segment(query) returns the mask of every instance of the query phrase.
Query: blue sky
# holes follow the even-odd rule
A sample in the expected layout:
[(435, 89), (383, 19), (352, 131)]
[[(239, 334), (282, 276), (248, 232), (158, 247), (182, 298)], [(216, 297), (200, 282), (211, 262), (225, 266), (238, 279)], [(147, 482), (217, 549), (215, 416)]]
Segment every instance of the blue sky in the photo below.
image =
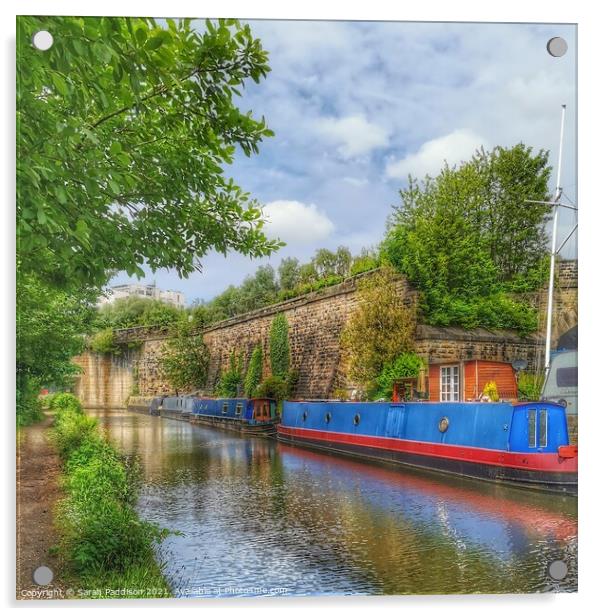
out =
[[(346, 245), (354, 252), (379, 244), (387, 218), (409, 173), (421, 178), (427, 173), (436, 174), (446, 159), (451, 164), (468, 159), (477, 147), (509, 146), (521, 141), (534, 148), (550, 150), (550, 161), (556, 168), (561, 104), (567, 104), (562, 184), (566, 201), (576, 203), (576, 27), (568, 25), (413, 23), (403, 22), (250, 21), (251, 27), (270, 54), (271, 73), (258, 85), (249, 83), (238, 106), (259, 116), (264, 115), (276, 135), (261, 145), (259, 154), (247, 159), (241, 152), (227, 173), (264, 205), (268, 234), (286, 240), (287, 246), (268, 259), (252, 260), (236, 255), (209, 254), (203, 261), (204, 270), (183, 281), (175, 273), (163, 270), (147, 276), (147, 281), (155, 280), (160, 287), (184, 291), (187, 300), (210, 299), (231, 284), (237, 284), (264, 262), (276, 267), (283, 257), (294, 256), (306, 262), (318, 248)], [(545, 49), (548, 39), (560, 35), (568, 41), (568, 53), (561, 58), (552, 58)], [(560, 240), (571, 229), (574, 215), (569, 211), (561, 213)], [(562, 254), (576, 257), (576, 240), (570, 240)], [(113, 282), (125, 282), (128, 276), (118, 275)]]

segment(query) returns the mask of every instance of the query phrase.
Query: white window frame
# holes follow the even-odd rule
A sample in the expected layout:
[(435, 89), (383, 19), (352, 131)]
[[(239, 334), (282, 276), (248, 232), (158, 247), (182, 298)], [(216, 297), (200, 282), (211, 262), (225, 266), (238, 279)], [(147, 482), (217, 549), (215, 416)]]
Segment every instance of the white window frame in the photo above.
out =
[[(461, 399), (460, 384), (461, 375), (460, 374), (460, 364), (455, 364), (453, 365), (440, 366), (440, 401), (445, 402), (459, 402)], [(444, 372), (449, 372), (449, 386), (447, 381), (444, 386)], [(454, 383), (454, 376), (457, 376)], [(456, 374), (454, 375), (454, 370), (456, 371)]]

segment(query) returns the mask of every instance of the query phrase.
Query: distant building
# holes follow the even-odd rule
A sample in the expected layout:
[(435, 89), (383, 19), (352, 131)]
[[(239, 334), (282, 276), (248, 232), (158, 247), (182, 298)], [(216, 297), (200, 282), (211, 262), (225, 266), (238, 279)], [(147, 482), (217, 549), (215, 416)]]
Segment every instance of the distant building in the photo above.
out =
[(100, 306), (112, 303), (117, 299), (135, 296), (158, 300), (175, 306), (182, 309), (185, 305), (185, 298), (184, 294), (178, 291), (168, 290), (161, 290), (154, 283), (149, 285), (140, 283), (131, 283), (112, 286), (108, 289), (105, 296), (101, 296), (98, 302), (98, 306)]

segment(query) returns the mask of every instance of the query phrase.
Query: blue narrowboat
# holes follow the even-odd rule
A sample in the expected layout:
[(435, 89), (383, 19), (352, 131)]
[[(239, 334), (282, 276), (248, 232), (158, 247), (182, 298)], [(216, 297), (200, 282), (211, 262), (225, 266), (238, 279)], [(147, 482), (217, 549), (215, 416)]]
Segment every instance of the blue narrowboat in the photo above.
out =
[(412, 402), (400, 403), (381, 402), (367, 403), (324, 401), (284, 401), (282, 421), (278, 427), (278, 439), (284, 442), (344, 454), (492, 481), (499, 481), (514, 485), (572, 494), (577, 493), (577, 447), (569, 444), (565, 407), (551, 402), (505, 403), (449, 403)]
[(223, 398), (196, 398), (192, 405), (191, 422), (229, 430), (238, 431), (249, 434), (266, 435), (275, 434), (277, 421), (276, 406), (276, 401), (269, 399)]

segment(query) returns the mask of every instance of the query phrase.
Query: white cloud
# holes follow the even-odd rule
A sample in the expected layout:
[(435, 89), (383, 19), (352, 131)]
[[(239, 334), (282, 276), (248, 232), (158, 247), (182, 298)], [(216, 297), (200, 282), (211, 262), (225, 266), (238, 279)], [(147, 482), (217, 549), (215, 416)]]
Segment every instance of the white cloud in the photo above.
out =
[(437, 175), (446, 161), (451, 165), (470, 159), (475, 150), (483, 145), (486, 149), (489, 145), (485, 139), (469, 129), (458, 129), (447, 135), (425, 142), (416, 152), (396, 161), (390, 161), (386, 167), (386, 175), (393, 178), (406, 178), (410, 174), (420, 179), (428, 174), (432, 176)]
[(325, 213), (321, 212), (315, 204), (305, 204), (298, 201), (284, 200), (277, 200), (266, 204), (263, 209), (267, 223), (265, 229), (266, 235), (272, 238), (278, 238), (289, 244), (298, 244), (314, 243), (327, 238), (333, 231), (335, 226)]
[(343, 158), (349, 158), (368, 153), (374, 149), (386, 146), (389, 141), (389, 131), (381, 126), (371, 123), (361, 114), (339, 118), (319, 119), (316, 124), (316, 132), (327, 140), (339, 146), (338, 151)]

